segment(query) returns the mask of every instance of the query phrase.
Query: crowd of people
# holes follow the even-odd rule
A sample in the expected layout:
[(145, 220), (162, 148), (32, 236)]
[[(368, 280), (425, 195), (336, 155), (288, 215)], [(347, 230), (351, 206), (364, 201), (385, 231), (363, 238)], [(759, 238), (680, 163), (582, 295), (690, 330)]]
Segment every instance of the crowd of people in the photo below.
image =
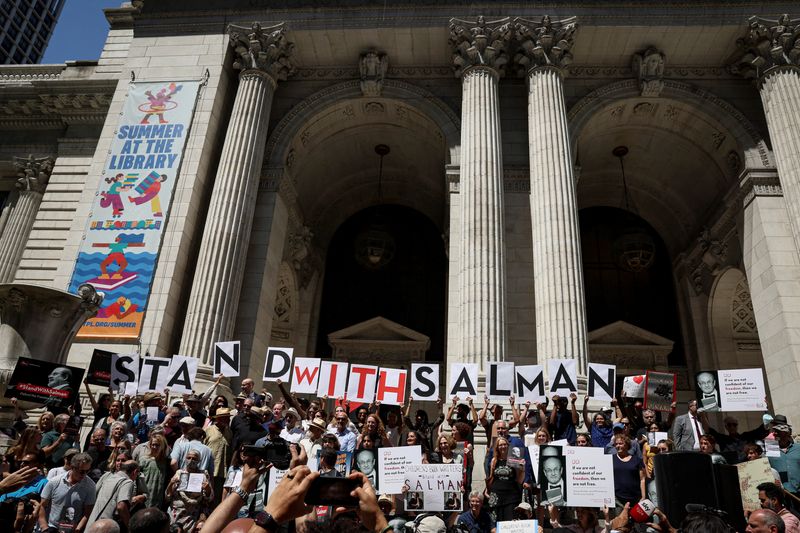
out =
[[(792, 429), (784, 416), (764, 414), (759, 426), (740, 433), (737, 420), (726, 416), (724, 432), (715, 429), (694, 400), (679, 417), (642, 408), (640, 401), (623, 397), (611, 402), (611, 409), (590, 413), (588, 396), (578, 410), (578, 396), (558, 397), (539, 404), (519, 403), (511, 396), (506, 406), (484, 399), (479, 411), (471, 398), (437, 401), (435, 417), (415, 406), (353, 405), (342, 399), (297, 397), (279, 382), (280, 398), (256, 389), (252, 379), (244, 379), (232, 400), (217, 391), (221, 377), (204, 393), (172, 397), (151, 391), (135, 398), (85, 389), (92, 406), (91, 429), (81, 443), (80, 428), (84, 425), (79, 403), (69, 409), (47, 409), (31, 424), (28, 414), (18, 409), (12, 444), (3, 457), (0, 482), (0, 531), (61, 533), (163, 531), (184, 533), (230, 531), (317, 530), (334, 526), (342, 531), (395, 531), (494, 533), (498, 522), (537, 519), (541, 530), (575, 532), (677, 531), (658, 508), (649, 525), (633, 526), (628, 512), (643, 499), (658, 505), (654, 463), (656, 455), (686, 450), (709, 455), (714, 463), (735, 463), (762, 458), (767, 442), (777, 442), (777, 452), (768, 454), (774, 481), (758, 486), (762, 509), (748, 514), (747, 532), (800, 532), (796, 511), (800, 493), (800, 445), (793, 442)], [(447, 512), (414, 511), (419, 494), (376, 494), (372, 472), (350, 474), (362, 485), (351, 494), (360, 501), (355, 510), (330, 507), (308, 508), (303, 502), (311, 480), (334, 470), (337, 452), (357, 452), (397, 446), (420, 446), (423, 464), (462, 464), (464, 479), (462, 495), (447, 494)], [(613, 460), (615, 502), (604, 509), (574, 508), (564, 505), (562, 464), (543, 453), (540, 474), (533, 465), (527, 444), (545, 445), (553, 441), (602, 448)], [(690, 513), (680, 531), (731, 531), (717, 513)], [(485, 459), (476, 463), (476, 432), (487, 439)], [(287, 450), (284, 464), (267, 460), (266, 448)], [(288, 471), (270, 492), (269, 472), (278, 468)]]

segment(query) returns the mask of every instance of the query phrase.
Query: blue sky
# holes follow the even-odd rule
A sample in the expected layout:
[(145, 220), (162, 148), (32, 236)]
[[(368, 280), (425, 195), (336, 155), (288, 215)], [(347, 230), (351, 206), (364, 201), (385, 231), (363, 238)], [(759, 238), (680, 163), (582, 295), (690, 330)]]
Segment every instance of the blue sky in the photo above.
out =
[(95, 60), (99, 58), (108, 30), (108, 24), (103, 13), (103, 9), (109, 7), (118, 7), (122, 4), (122, 0), (67, 0), (44, 55), (42, 64), (53, 64), (62, 63), (68, 60)]

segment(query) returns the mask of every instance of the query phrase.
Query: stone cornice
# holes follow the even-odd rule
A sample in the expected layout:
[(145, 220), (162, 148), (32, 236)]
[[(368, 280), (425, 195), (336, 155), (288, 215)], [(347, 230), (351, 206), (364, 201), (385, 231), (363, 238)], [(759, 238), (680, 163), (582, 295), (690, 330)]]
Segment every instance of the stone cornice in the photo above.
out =
[(783, 193), (777, 170), (773, 169), (752, 169), (743, 171), (740, 183), (740, 192), (739, 197), (742, 201), (742, 208), (746, 208), (756, 197), (765, 196), (782, 197)]
[(59, 79), (67, 67), (65, 63), (55, 65), (3, 65), (0, 69), (0, 83), (9, 82), (49, 80)]
[(3, 95), (11, 98), (0, 98), (0, 128), (21, 127), (41, 128), (56, 127), (73, 124), (102, 124), (105, 120), (114, 92), (80, 93), (70, 93), (42, 92), (31, 96)]

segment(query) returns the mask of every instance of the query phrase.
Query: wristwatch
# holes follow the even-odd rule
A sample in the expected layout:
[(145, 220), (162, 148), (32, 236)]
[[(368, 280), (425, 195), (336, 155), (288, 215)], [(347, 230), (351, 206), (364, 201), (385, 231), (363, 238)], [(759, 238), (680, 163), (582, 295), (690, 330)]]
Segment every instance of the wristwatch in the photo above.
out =
[(234, 487), (231, 492), (237, 494), (243, 501), (247, 500), (250, 494), (249, 492), (245, 491), (240, 487)]
[(273, 518), (271, 514), (265, 511), (262, 511), (257, 514), (254, 520), (255, 524), (260, 527), (271, 533), (277, 531), (280, 526), (277, 521)]

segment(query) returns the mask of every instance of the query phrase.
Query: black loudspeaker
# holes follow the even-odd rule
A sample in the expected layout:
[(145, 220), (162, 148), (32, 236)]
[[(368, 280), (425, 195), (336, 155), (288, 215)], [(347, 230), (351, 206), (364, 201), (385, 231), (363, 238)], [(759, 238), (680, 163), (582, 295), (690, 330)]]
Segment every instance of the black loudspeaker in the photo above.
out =
[[(681, 523), (687, 514), (685, 508), (686, 504), (699, 504), (717, 508), (717, 500), (711, 456), (697, 452), (673, 452), (654, 455), (654, 468), (658, 505), (667, 516), (673, 526), (679, 528)], [(738, 488), (738, 476), (735, 484)]]
[(714, 478), (717, 500), (717, 508), (727, 513), (727, 521), (734, 527), (736, 531), (744, 531), (747, 525), (744, 516), (740, 486), (737, 467), (732, 465), (713, 464)]

